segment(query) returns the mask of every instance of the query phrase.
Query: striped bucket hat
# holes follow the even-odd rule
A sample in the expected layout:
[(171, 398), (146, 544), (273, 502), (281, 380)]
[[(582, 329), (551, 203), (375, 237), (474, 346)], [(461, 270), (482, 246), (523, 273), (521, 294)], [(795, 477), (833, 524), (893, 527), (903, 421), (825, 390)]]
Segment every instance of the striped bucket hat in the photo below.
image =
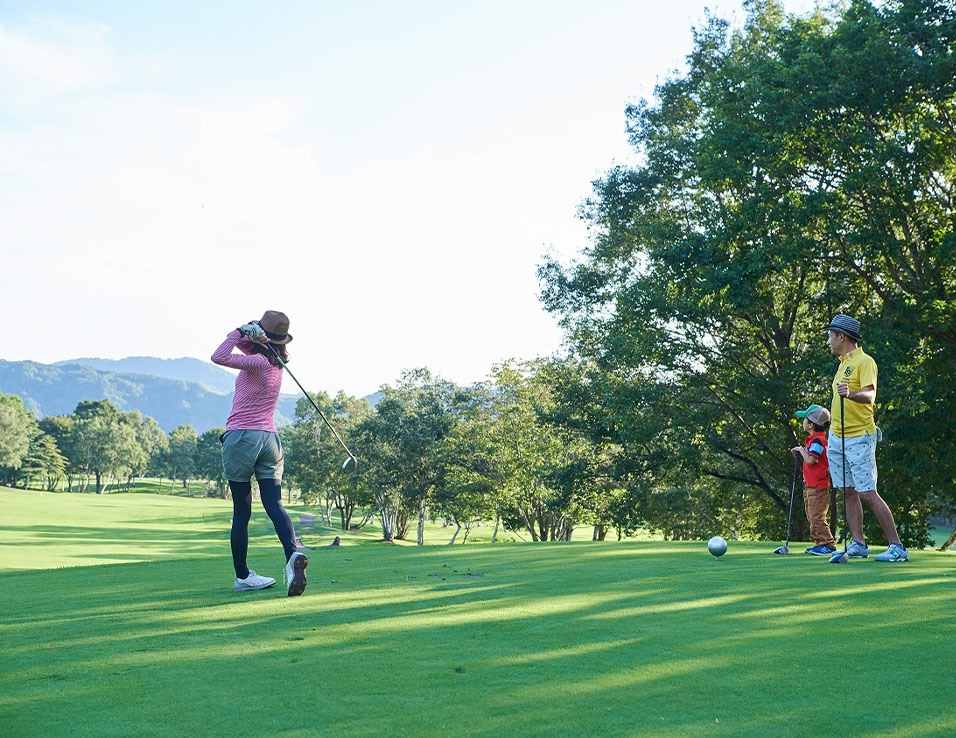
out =
[(849, 316), (842, 314), (837, 314), (831, 321), (827, 329), (847, 335), (858, 341), (861, 341), (860, 328), (860, 322)]

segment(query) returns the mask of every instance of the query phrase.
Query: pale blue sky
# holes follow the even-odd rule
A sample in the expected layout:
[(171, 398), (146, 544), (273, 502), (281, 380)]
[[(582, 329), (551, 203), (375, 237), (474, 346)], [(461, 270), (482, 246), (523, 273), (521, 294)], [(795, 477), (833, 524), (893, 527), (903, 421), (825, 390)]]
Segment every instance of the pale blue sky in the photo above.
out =
[[(629, 158), (623, 110), (628, 101), (652, 96), (655, 84), (680, 67), (707, 6), (723, 17), (742, 19), (739, 1), (591, 2), (65, 2), (0, 3), (0, 308), (15, 320), (0, 358), (46, 362), (86, 355), (118, 358), (130, 355), (207, 358), (229, 329), (269, 308), (287, 311), (292, 322), (291, 368), (308, 389), (367, 394), (408, 368), (426, 366), (448, 379), (465, 384), (484, 378), (497, 360), (546, 355), (560, 348), (561, 334), (537, 301), (536, 267), (548, 249), (568, 260), (588, 243), (575, 211), (602, 170)], [(812, 1), (789, 0), (787, 9), (807, 13)]]

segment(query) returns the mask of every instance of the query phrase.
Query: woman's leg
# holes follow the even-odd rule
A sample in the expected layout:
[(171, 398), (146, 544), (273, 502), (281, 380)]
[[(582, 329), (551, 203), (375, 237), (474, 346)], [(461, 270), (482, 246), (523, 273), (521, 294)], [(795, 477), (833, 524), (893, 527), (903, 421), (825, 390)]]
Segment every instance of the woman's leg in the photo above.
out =
[(259, 479), (258, 481), (262, 505), (272, 521), (283, 547), (286, 561), (296, 551), (294, 526), (287, 512), (284, 508), (281, 501), (281, 481), (276, 479)]
[(237, 579), (246, 579), (249, 575), (249, 571), (246, 561), (248, 545), (248, 526), (251, 516), (252, 497), (251, 492), (251, 482), (241, 482), (229, 481), (234, 511), (230, 538), (233, 560)]

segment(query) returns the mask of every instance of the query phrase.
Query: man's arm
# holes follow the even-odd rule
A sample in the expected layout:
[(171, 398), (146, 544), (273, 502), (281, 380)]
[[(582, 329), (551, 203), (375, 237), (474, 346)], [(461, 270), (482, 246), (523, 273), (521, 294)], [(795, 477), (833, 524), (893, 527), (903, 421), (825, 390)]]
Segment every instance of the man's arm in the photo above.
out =
[(852, 401), (862, 404), (872, 404), (875, 400), (875, 394), (876, 390), (874, 385), (868, 385), (862, 388), (858, 391), (850, 391), (847, 384), (841, 383), (837, 385), (837, 390), (840, 395)]

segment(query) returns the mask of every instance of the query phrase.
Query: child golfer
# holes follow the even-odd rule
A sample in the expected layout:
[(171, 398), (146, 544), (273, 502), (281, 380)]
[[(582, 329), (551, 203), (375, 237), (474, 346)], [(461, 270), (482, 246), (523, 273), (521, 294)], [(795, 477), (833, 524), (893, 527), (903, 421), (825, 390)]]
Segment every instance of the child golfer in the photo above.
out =
[(836, 544), (827, 522), (830, 492), (829, 487), (826, 432), (831, 422), (829, 412), (824, 408), (815, 404), (802, 411), (798, 411), (794, 414), (803, 421), (803, 427), (807, 435), (804, 446), (795, 446), (791, 452), (803, 456), (804, 498), (805, 510), (810, 526), (810, 533), (815, 545), (804, 550), (808, 555), (831, 556), (836, 550)]
[[(237, 592), (263, 589), (275, 585), (276, 579), (259, 575), (247, 567), (248, 529), (252, 506), (251, 479), (254, 475), (258, 482), (262, 505), (272, 521), (283, 548), (286, 562), (285, 579), (288, 596), (300, 595), (306, 586), (305, 569), (309, 559), (296, 550), (294, 526), (281, 501), (281, 479), (284, 466), (284, 456), (274, 419), (282, 378), (282, 368), (275, 353), (288, 363), (286, 346), (293, 338), (288, 332), (289, 320), (284, 313), (269, 310), (259, 321), (252, 321), (230, 332), (211, 357), (214, 363), (239, 370), (231, 412), (226, 423), (226, 432), (221, 436), (224, 473), (231, 491), (234, 510), (230, 540), (236, 577), (233, 588)], [(233, 354), (236, 347), (243, 355)]]

